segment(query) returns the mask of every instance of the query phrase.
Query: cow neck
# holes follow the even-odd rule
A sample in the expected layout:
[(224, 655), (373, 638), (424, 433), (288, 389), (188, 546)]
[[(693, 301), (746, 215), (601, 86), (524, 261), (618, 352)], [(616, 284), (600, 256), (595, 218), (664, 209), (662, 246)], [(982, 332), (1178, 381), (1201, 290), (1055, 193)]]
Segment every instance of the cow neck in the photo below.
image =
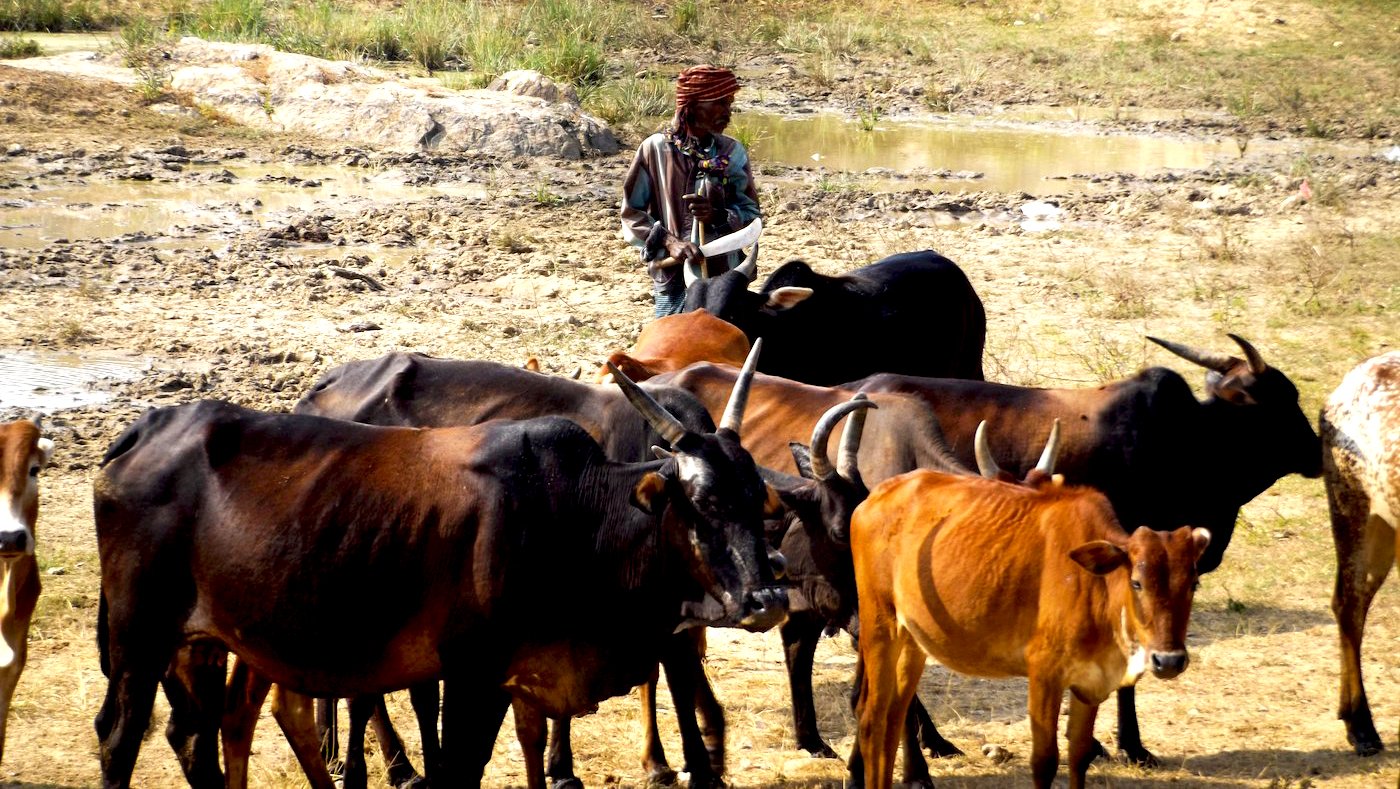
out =
[[(622, 588), (629, 592), (658, 590), (658, 582), (676, 578), (680, 567), (665, 540), (665, 529), (680, 526), (673, 521), (681, 516), (669, 504), (655, 513), (647, 513), (631, 503), (633, 492), (645, 473), (659, 469), (664, 460), (643, 464), (610, 463), (600, 468), (586, 472), (580, 482), (581, 499), (588, 510), (598, 515), (595, 539), (597, 565), (594, 569), (620, 583)], [(674, 487), (668, 485), (668, 494)]]

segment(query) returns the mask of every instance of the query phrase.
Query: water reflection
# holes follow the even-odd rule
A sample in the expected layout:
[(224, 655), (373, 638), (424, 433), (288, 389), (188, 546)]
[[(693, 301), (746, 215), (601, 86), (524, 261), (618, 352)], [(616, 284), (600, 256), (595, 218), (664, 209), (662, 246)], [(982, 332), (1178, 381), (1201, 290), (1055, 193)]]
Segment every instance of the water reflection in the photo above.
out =
[(19, 407), (47, 412), (104, 402), (111, 399), (112, 393), (93, 388), (93, 384), (102, 381), (128, 381), (138, 379), (150, 366), (146, 360), (122, 356), (106, 356), (53, 352), (38, 353), (26, 352), (0, 352), (0, 408)]

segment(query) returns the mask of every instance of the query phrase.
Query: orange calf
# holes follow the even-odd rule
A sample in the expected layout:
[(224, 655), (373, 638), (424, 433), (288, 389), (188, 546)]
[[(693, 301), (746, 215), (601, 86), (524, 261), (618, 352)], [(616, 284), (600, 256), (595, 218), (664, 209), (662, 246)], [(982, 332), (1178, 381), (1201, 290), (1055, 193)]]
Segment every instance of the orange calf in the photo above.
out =
[[(659, 374), (682, 369), (695, 362), (708, 361), (741, 367), (748, 355), (751, 345), (744, 333), (733, 325), (702, 309), (656, 319), (644, 327), (630, 353), (614, 352), (607, 360), (635, 381), (645, 380)], [(599, 384), (610, 380), (606, 364), (600, 370), (597, 377)]]
[(858, 752), (864, 754), (869, 787), (889, 789), (902, 723), (928, 655), (957, 672), (986, 677), (1028, 676), (1033, 740), (1032, 769), (1036, 787), (1051, 787), (1058, 765), (1057, 722), (1064, 689), (1073, 691), (1069, 726), (1071, 787), (1081, 787), (1093, 753), (1093, 724), (1100, 702), (1121, 686), (1134, 683), (1149, 667), (1160, 678), (1173, 678), (1187, 667), (1184, 639), (1197, 577), (1195, 563), (1211, 540), (1207, 530), (1184, 527), (1168, 534), (1140, 528), (1130, 536), (1121, 529), (1107, 500), (1099, 492), (1033, 476), (1026, 486), (920, 470), (886, 480), (854, 513), (851, 540), (859, 599), (860, 655), (867, 675), (859, 697)]
[(0, 425), (0, 759), (3, 759), (4, 736), (11, 699), (27, 658), (27, 634), (40, 590), (40, 582), (36, 559), (34, 530), (38, 511), (38, 476), (52, 454), (52, 441), (42, 437), (37, 422), (16, 421)]

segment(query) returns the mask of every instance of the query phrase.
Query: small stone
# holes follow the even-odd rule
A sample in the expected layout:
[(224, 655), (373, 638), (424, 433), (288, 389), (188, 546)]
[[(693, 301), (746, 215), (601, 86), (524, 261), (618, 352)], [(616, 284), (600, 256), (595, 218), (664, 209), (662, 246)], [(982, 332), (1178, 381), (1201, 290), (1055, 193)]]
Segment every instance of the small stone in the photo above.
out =
[(26, 151), (25, 147), (17, 143), (12, 143), (6, 147), (5, 152), (7, 156), (16, 156), (23, 155)]
[(1007, 749), (999, 745), (989, 743), (982, 746), (982, 751), (983, 755), (995, 763), (999, 764), (1004, 763), (1014, 758), (1013, 754)]
[(53, 576), (61, 576), (66, 574), (66, 568), (59, 566), (54, 566), (56, 567), (51, 567), (46, 571), (48, 575)]

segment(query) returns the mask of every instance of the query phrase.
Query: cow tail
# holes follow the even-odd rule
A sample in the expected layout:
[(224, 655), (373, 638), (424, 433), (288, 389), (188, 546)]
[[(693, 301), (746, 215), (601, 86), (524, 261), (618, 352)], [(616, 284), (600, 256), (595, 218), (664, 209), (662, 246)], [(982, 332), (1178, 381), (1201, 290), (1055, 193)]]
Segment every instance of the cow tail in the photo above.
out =
[(110, 678), (110, 642), (108, 622), (108, 602), (104, 592), (100, 592), (99, 597), (98, 619), (96, 630), (100, 667), (103, 674)]

